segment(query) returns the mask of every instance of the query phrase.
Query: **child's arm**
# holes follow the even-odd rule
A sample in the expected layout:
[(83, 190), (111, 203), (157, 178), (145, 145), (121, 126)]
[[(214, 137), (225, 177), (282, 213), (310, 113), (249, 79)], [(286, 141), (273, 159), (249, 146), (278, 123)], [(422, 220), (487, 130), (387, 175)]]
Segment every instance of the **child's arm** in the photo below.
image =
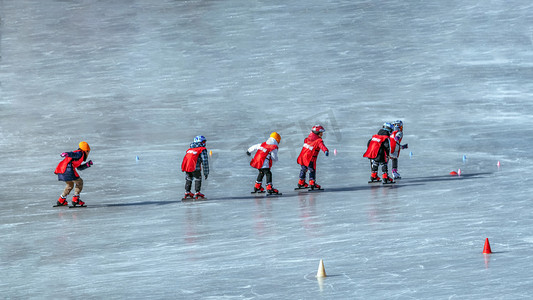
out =
[(252, 152), (257, 150), (261, 145), (262, 144), (256, 144), (247, 149), (247, 152), (246, 152), (248, 156), (250, 156)]
[(208, 154), (206, 149), (204, 149), (200, 154), (202, 161), (202, 167), (205, 179), (207, 179), (207, 177), (209, 173), (209, 167), (208, 158)]
[(275, 149), (270, 152), (270, 156), (272, 161), (278, 161), (278, 149)]

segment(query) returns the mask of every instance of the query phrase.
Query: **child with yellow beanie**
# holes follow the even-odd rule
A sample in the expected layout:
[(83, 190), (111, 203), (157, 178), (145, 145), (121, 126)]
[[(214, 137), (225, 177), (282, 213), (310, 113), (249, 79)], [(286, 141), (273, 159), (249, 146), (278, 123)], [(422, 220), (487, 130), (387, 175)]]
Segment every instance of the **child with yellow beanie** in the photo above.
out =
[(269, 138), (265, 142), (251, 146), (246, 152), (249, 157), (253, 151), (257, 151), (250, 163), (251, 166), (259, 170), (253, 193), (260, 193), (264, 192), (264, 188), (262, 186), (262, 180), (266, 175), (267, 184), (266, 189), (269, 194), (276, 194), (280, 195), (279, 191), (272, 186), (272, 174), (271, 169), (273, 162), (278, 160), (278, 148), (281, 138), (277, 132), (272, 132)]

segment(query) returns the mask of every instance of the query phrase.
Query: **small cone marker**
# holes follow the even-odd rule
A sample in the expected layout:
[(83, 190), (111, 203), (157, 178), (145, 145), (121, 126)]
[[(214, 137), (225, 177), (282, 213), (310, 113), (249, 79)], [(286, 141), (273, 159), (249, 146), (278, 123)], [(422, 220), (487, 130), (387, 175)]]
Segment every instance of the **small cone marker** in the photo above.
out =
[(488, 238), (486, 238), (483, 251), (483, 254), (490, 254), (492, 253), (490, 245)]
[(461, 169), (458, 169), (458, 173), (457, 171), (458, 176), (461, 176)]
[(500, 164), (501, 165), (499, 160), (497, 163), (497, 167), (500, 168)]
[(139, 161), (139, 156), (136, 156), (136, 161)]
[(326, 274), (322, 258), (319, 263), (319, 267), (317, 272), (316, 277), (321, 278), (326, 277)]
[(212, 151), (211, 152), (210, 150), (209, 155), (212, 156)]
[(337, 153), (337, 149), (334, 149), (334, 154), (336, 157)]

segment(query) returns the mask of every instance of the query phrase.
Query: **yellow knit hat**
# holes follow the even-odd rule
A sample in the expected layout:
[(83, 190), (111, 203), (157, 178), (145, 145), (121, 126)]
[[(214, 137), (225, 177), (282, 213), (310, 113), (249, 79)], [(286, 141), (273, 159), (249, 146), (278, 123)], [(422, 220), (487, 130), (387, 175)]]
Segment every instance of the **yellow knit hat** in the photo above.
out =
[(272, 132), (270, 136), (271, 137), (275, 139), (278, 143), (280, 143), (281, 137), (277, 132)]
[(86, 152), (90, 152), (90, 147), (87, 142), (83, 141), (79, 143), (79, 149), (80, 149)]

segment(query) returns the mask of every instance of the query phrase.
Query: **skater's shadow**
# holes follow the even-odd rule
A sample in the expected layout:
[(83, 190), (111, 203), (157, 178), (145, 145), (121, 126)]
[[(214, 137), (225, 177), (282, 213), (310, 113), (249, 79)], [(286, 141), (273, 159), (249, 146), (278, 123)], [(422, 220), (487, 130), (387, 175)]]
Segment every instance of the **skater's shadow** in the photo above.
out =
[(442, 181), (463, 180), (467, 180), (476, 178), (480, 178), (484, 176), (494, 174), (491, 172), (479, 172), (481, 173), (477, 173), (463, 174), (459, 176), (445, 175), (428, 176), (420, 177), (414, 177), (410, 178), (402, 179), (400, 181), (405, 184), (418, 183), (435, 182)]
[(137, 206), (158, 205), (164, 205), (175, 204), (181, 202), (180, 200), (173, 200), (169, 201), (146, 201), (138, 202), (120, 203), (100, 204), (94, 204), (96, 205), (91, 204), (90, 207), (122, 207)]

